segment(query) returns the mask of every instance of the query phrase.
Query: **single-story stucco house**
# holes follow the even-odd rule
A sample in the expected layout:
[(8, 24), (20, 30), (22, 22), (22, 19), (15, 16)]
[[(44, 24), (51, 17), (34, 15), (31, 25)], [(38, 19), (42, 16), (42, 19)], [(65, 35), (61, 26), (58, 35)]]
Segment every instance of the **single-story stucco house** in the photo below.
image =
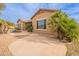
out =
[(56, 11), (57, 10), (45, 9), (40, 9), (31, 17), (30, 21), (27, 21), (27, 22), (21, 19), (20, 19), (16, 22), (19, 24), (21, 25), (19, 25), (22, 30), (24, 29), (25, 23), (29, 23), (28, 22), (32, 23), (34, 33), (35, 32), (42, 32), (40, 31), (45, 32), (50, 32), (50, 30), (48, 26), (48, 19), (52, 14), (52, 13)]
[(26, 30), (26, 24), (31, 23), (32, 23), (31, 20), (27, 21), (26, 21), (22, 18), (20, 18), (17, 22), (17, 24), (18, 28), (22, 31)]
[(50, 32), (50, 27), (49, 29), (48, 22), (49, 18), (52, 14), (52, 13), (56, 11), (57, 10), (45, 9), (39, 9), (31, 18), (32, 21), (33, 31), (37, 31)]

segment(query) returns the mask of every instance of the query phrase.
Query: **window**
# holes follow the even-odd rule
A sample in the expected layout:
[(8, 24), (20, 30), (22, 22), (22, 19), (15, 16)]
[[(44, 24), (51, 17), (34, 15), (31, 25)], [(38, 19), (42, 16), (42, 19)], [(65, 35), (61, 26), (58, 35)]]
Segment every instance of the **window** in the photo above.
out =
[(37, 29), (46, 29), (46, 20), (44, 19), (45, 20), (41, 20), (37, 21)]

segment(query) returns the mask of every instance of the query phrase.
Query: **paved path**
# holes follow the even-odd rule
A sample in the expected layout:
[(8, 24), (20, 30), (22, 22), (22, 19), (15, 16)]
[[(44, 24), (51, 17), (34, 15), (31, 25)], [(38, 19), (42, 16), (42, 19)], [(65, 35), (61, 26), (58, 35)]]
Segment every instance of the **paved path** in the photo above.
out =
[(41, 36), (37, 34), (30, 34), (30, 35), (21, 39), (19, 39), (14, 42), (8, 46), (10, 51), (11, 51), (12, 55), (13, 55), (20, 56), (18, 55), (24, 56), (28, 56), (26, 55), (30, 56), (28, 55), (33, 56), (64, 56), (65, 55), (67, 50), (64, 44), (52, 38), (52, 39), (47, 37)]

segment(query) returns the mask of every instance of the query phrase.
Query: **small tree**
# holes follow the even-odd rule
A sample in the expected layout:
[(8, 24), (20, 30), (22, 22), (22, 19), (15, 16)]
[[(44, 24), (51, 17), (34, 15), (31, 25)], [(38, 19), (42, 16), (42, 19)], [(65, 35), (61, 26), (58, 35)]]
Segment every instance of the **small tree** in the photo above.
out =
[(14, 24), (13, 23), (9, 21), (5, 21), (5, 26), (7, 26), (7, 30), (6, 28), (5, 33), (7, 33), (11, 26), (14, 27)]
[(33, 30), (32, 24), (31, 23), (27, 23), (29, 24), (25, 24), (27, 25), (25, 26), (27, 31), (30, 32), (34, 31)]
[(10, 26), (14, 26), (14, 24), (12, 22), (3, 20), (4, 19), (0, 19), (0, 24), (1, 22), (2, 26), (1, 28), (0, 26), (2, 33), (7, 33), (9, 29)]
[(52, 14), (52, 15), (49, 19), (49, 25), (50, 27), (54, 32), (55, 30), (57, 34), (57, 38), (62, 40), (65, 39), (68, 41), (72, 41), (73, 39), (77, 38), (78, 34), (78, 32), (77, 28), (78, 30), (77, 26), (77, 22), (73, 19), (69, 18), (67, 14), (66, 14), (61, 11), (56, 11), (56, 12)]

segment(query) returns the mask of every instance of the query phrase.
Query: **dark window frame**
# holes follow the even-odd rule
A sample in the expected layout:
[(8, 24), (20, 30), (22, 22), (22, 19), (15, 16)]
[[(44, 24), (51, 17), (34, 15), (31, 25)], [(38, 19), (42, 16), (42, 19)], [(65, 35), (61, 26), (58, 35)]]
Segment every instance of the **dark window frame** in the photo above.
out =
[[(46, 29), (46, 19), (40, 20), (37, 21), (37, 29)], [(41, 23), (42, 22), (42, 24)], [(42, 25), (43, 25), (43, 26)]]

